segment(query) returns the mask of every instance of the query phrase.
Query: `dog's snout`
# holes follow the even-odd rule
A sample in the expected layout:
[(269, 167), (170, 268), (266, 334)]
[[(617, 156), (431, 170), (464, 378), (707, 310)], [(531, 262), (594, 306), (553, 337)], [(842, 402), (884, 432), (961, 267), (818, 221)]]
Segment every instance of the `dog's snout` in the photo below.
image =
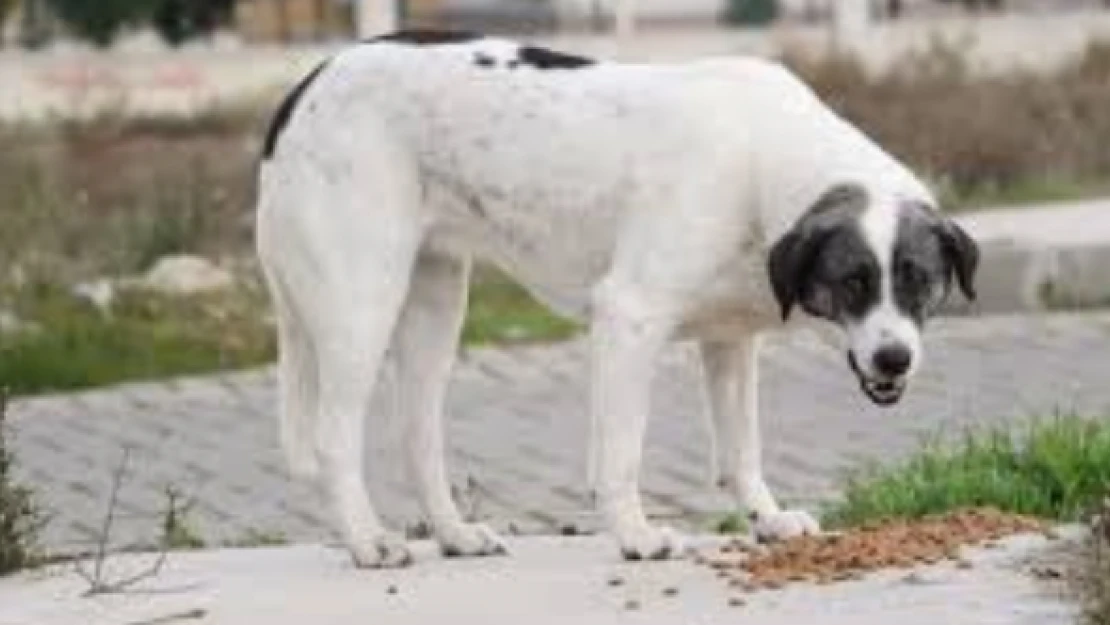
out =
[(875, 354), (873, 358), (873, 364), (876, 371), (885, 376), (890, 377), (898, 377), (904, 375), (910, 368), (912, 357), (910, 351), (905, 346), (899, 345), (894, 345), (880, 348)]

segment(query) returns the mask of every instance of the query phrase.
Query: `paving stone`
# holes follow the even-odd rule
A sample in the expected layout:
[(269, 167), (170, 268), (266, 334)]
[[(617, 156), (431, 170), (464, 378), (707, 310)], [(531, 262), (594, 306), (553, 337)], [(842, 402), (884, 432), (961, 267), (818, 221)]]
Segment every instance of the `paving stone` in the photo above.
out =
[[(12, 412), (20, 474), (54, 515), (44, 540), (56, 552), (87, 548), (102, 519), (112, 476), (125, 446), (132, 446), (131, 473), (121, 493), (122, 508), (113, 543), (148, 543), (157, 535), (166, 484), (171, 483), (196, 500), (189, 519), (208, 543), (236, 541), (250, 532), (276, 532), (295, 542), (330, 539), (325, 507), (315, 488), (289, 479), (277, 442), (273, 370), (265, 369), (14, 401)], [(939, 321), (927, 333), (927, 361), (902, 404), (887, 410), (874, 407), (863, 398), (844, 363), (844, 354), (807, 332), (769, 337), (762, 355), (760, 399), (767, 477), (782, 499), (812, 505), (835, 495), (840, 472), (867, 460), (893, 460), (913, 449), (923, 433), (959, 434), (966, 426), (1016, 422), (1061, 410), (1100, 415), (1110, 406), (1110, 387), (1104, 380), (1110, 365), (1110, 313), (1081, 313), (1018, 317), (1003, 316)], [(580, 339), (563, 344), (469, 351), (461, 355), (449, 394), (447, 430), (451, 476), (455, 485), (479, 484), (479, 513), (497, 527), (529, 532), (558, 530), (564, 526), (598, 527), (585, 491), (588, 363), (586, 342)], [(709, 487), (706, 426), (696, 350), (684, 344), (664, 354), (653, 390), (655, 404), (647, 438), (643, 479), (646, 504), (654, 515), (694, 524), (705, 523), (731, 506), (726, 496)], [(378, 393), (367, 428), (368, 485), (384, 518), (398, 526), (411, 526), (419, 520), (418, 506), (408, 487), (407, 466), (399, 445), (400, 423), (386, 416), (387, 393)]]

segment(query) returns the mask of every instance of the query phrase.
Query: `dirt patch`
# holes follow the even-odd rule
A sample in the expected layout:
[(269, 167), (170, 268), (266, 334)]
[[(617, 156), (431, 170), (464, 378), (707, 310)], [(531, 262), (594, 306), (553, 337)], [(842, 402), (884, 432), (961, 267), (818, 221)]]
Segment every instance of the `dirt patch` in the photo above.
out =
[(837, 534), (800, 537), (766, 546), (752, 546), (737, 540), (723, 546), (713, 553), (699, 557), (698, 562), (710, 567), (733, 586), (751, 591), (780, 588), (791, 583), (810, 583), (825, 584), (861, 578), (871, 572), (894, 568), (909, 568), (948, 560), (960, 567), (970, 567), (972, 563), (961, 558), (960, 549), (966, 546), (991, 546), (1004, 537), (1018, 534), (1051, 531), (1045, 521), (990, 509), (969, 509), (915, 520), (896, 520), (869, 524)]

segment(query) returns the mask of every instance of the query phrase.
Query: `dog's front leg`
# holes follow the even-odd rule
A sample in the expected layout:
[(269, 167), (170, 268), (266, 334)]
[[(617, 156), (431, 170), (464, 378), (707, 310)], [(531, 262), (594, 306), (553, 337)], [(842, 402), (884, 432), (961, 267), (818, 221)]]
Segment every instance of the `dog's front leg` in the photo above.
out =
[(668, 528), (657, 528), (649, 524), (643, 511), (639, 490), (639, 480), (642, 446), (650, 404), (650, 388), (657, 355), (668, 338), (672, 325), (668, 316), (654, 313), (633, 299), (610, 294), (595, 298), (591, 331), (592, 354), (591, 407), (596, 458), (592, 460), (593, 486), (608, 529), (614, 534), (626, 559), (664, 559), (678, 555), (682, 551), (680, 537)]
[(719, 482), (752, 516), (756, 536), (764, 540), (776, 540), (819, 531), (818, 523), (803, 510), (781, 510), (766, 483), (762, 472), (761, 443), (758, 416), (758, 335), (739, 336), (734, 342), (705, 342), (700, 345), (713, 426), (718, 469), (721, 473)]

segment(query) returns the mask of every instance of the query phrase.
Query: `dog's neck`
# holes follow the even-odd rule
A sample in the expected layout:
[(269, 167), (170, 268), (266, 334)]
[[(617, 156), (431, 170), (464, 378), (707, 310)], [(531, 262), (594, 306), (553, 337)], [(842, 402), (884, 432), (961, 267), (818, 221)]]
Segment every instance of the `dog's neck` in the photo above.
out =
[(791, 93), (792, 105), (772, 108), (775, 121), (753, 129), (753, 145), (771, 147), (755, 151), (754, 179), (760, 212), (769, 240), (776, 240), (830, 188), (852, 182), (864, 187), (872, 201), (894, 204), (893, 200), (913, 200), (935, 207), (935, 199), (923, 183), (900, 162), (877, 145), (859, 130), (820, 104), (814, 94), (807, 90)]

